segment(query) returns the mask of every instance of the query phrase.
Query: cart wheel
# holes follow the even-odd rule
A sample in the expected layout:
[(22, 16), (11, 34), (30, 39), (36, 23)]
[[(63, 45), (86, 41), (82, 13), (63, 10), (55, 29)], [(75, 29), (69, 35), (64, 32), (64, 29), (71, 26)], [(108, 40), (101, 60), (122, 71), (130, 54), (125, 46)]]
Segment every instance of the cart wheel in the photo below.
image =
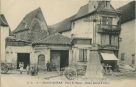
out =
[(4, 63), (1, 67), (1, 72), (2, 74), (6, 74), (9, 70), (7, 65), (5, 64)]
[(77, 74), (75, 70), (69, 69), (70, 70), (66, 70), (64, 74), (67, 79), (70, 80), (74, 80), (76, 78)]

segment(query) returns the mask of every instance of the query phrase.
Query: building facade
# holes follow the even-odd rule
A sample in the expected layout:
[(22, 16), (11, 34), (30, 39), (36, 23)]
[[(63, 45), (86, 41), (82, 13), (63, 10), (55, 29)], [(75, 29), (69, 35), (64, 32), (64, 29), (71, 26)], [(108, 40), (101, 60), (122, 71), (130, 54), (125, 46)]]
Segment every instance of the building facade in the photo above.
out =
[[(135, 1), (133, 1), (119, 8), (118, 10), (120, 10), (122, 14), (121, 21), (121, 30), (122, 28), (120, 35), (120, 43), (119, 56), (120, 60), (126, 64), (131, 65), (136, 65), (136, 59), (135, 52), (136, 54), (135, 50), (136, 50), (135, 40), (136, 42), (135, 37), (136, 39), (135, 32), (136, 32), (135, 25), (136, 18), (135, 17)], [(127, 13), (132, 13), (130, 14)]]
[(81, 7), (77, 13), (71, 17), (66, 19), (63, 21), (52, 26), (48, 27), (45, 20), (44, 19), (41, 9), (39, 8), (29, 13), (25, 16), (21, 22), (13, 32), (14, 36), (10, 37), (12, 36), (7, 37), (6, 42), (7, 40), (6, 47), (6, 60), (17, 65), (17, 68), (19, 68), (19, 64), (20, 62), (24, 62), (24, 67), (25, 69), (27, 65), (30, 65), (35, 64), (42, 68), (44, 68), (46, 63), (49, 61), (58, 69), (60, 70), (61, 68), (66, 67), (72, 64), (78, 64), (89, 65), (89, 69), (87, 70), (90, 70), (95, 67), (96, 70), (99, 70), (100, 67), (102, 67), (102, 63), (106, 65), (108, 64), (112, 66), (113, 71), (116, 67), (118, 58), (119, 42), (119, 35), (121, 27), (120, 26), (120, 16), (118, 12), (114, 9), (110, 3), (110, 1), (93, 1), (89, 0), (88, 4)]
[[(68, 24), (64, 25), (69, 27), (68, 28), (62, 26), (61, 22), (58, 24), (52, 26), (53, 28), (57, 30), (59, 26), (63, 27), (64, 30), (58, 30), (58, 32), (63, 34), (68, 33), (70, 34), (72, 39), (73, 39), (72, 44), (73, 54), (73, 58), (76, 63), (86, 64), (89, 59), (92, 58), (96, 59), (97, 60), (93, 62), (100, 62), (102, 63), (111, 65), (114, 69), (116, 66), (117, 61), (119, 46), (119, 36), (121, 28), (120, 25), (119, 20), (120, 22), (120, 14), (114, 9), (110, 3), (110, 1), (93, 1), (89, 0), (88, 4), (85, 5), (81, 7), (77, 13), (78, 14), (76, 14), (68, 19), (62, 21), (63, 23), (68, 22), (72, 24), (70, 25), (66, 25)], [(57, 28), (53, 26), (58, 26)], [(66, 29), (67, 31), (67, 32), (65, 31)]]
[(2, 63), (3, 61), (4, 63), (5, 59), (6, 54), (5, 56), (6, 51), (5, 46), (6, 48), (6, 41), (5, 41), (8, 36), (9, 36), (9, 32), (10, 32), (9, 26), (6, 20), (4, 15), (2, 14), (0, 14), (0, 44), (1, 42), (0, 47), (0, 57)]
[(22, 62), (24, 63), (24, 68), (26, 68), (28, 64), (29, 65), (38, 65), (38, 67), (44, 69), (46, 68), (46, 64), (48, 61), (52, 63), (55, 66), (53, 67), (60, 70), (60, 68), (65, 67), (69, 65), (71, 60), (71, 39), (62, 35), (58, 33), (53, 33), (51, 34), (48, 29), (46, 22), (44, 19), (42, 12), (40, 8), (37, 9), (27, 14), (20, 23), (17, 27), (13, 32), (13, 34), (15, 35), (6, 37), (6, 57), (5, 62), (12, 63), (16, 65), (18, 70), (19, 68), (19, 63)]

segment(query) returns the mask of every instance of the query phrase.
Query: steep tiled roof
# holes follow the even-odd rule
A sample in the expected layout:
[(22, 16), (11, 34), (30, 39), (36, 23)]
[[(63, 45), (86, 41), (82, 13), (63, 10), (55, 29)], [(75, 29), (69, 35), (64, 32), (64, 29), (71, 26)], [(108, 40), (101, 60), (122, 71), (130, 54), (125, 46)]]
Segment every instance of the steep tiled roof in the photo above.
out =
[(34, 18), (38, 18), (43, 24), (42, 25), (44, 26), (42, 26), (46, 31), (47, 29), (47, 25), (41, 10), (42, 9), (38, 8), (33, 11), (27, 14), (20, 23), (17, 27), (13, 32), (15, 33), (21, 31), (27, 30), (31, 28), (33, 26), (31, 26), (34, 19)]
[(37, 31), (33, 31), (29, 34), (32, 35), (30, 37), (30, 41), (33, 42), (41, 40), (47, 37), (48, 36), (47, 31), (43, 30), (39, 30)]
[(121, 24), (134, 19), (136, 18), (135, 15), (135, 11), (136, 13), (135, 7), (136, 1), (133, 1), (117, 9), (118, 10), (121, 12)]
[(3, 14), (0, 14), (0, 26), (8, 26), (8, 24), (6, 20), (6, 19)]
[(71, 39), (62, 35), (58, 33), (54, 34), (53, 34), (44, 39), (41, 40), (33, 43), (33, 45), (43, 44), (50, 45), (71, 45), (71, 41), (73, 41)]
[(16, 41), (17, 42), (18, 41), (27, 42), (31, 43), (32, 42), (28, 41), (17, 39), (13, 36), (8, 36), (6, 39), (6, 40), (11, 41)]
[[(91, 7), (89, 7), (89, 4), (87, 4), (81, 7), (77, 13), (74, 19), (73, 20), (79, 19), (83, 17), (87, 17), (86, 16), (91, 14), (95, 12), (107, 12), (118, 13), (112, 6), (111, 4), (110, 7), (111, 8), (105, 8), (104, 3), (106, 2), (104, 1), (96, 1), (98, 4), (98, 6), (94, 8), (93, 6)], [(94, 9), (90, 11), (89, 10), (89, 9)], [(90, 3), (90, 2), (89, 1), (89, 3)]]
[(65, 19), (62, 21), (54, 25), (50, 26), (51, 30), (50, 28), (50, 33), (54, 33), (58, 32), (61, 33), (62, 32), (71, 30), (71, 26), (72, 22), (71, 21), (75, 16), (75, 15), (70, 17), (66, 19)]
[(111, 8), (106, 9), (103, 5), (104, 2), (102, 1), (97, 1), (98, 5), (94, 10), (90, 11), (89, 10), (89, 4), (87, 4), (81, 7), (77, 13), (78, 14), (76, 14), (73, 16), (68, 18), (63, 21), (49, 27), (52, 28), (50, 30), (51, 34), (52, 32), (56, 33), (57, 32), (61, 32), (59, 33), (64, 32), (70, 30), (71, 30), (71, 21), (82, 18), (82, 17), (86, 17), (86, 16), (91, 14), (97, 11), (98, 12), (108, 12), (106, 11), (110, 12), (117, 13), (115, 9), (111, 6)]
[(82, 6), (79, 10), (76, 15), (73, 19), (77, 19), (86, 15), (90, 12), (88, 12), (88, 7), (89, 7), (87, 3), (86, 5)]

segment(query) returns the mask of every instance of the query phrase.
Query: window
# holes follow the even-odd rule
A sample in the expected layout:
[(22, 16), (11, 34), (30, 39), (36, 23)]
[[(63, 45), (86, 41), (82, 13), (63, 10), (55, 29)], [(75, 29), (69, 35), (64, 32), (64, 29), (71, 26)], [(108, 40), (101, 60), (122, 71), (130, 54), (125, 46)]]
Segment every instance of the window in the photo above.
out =
[(107, 18), (107, 23), (108, 25), (112, 25), (112, 18), (110, 17)]
[(88, 45), (92, 44), (92, 40), (90, 39), (77, 39), (73, 41), (75, 42), (73, 43), (78, 44), (87, 44)]
[(116, 35), (111, 35), (110, 40), (111, 38), (110, 43), (110, 44), (114, 46), (118, 46), (118, 36)]
[(87, 50), (85, 49), (80, 49), (79, 52), (79, 61), (82, 62), (86, 62), (87, 60)]
[(125, 53), (121, 53), (121, 61), (124, 61), (125, 59)]
[(102, 17), (102, 24), (105, 25), (106, 25), (107, 17)]
[(102, 24), (105, 25), (112, 25), (112, 22), (113, 18), (111, 17), (107, 17), (103, 16), (102, 19)]
[(118, 36), (116, 35), (103, 34), (101, 36), (101, 44), (103, 45), (107, 45), (118, 46)]
[(101, 37), (101, 44), (104, 45), (109, 45), (109, 35), (107, 34), (102, 34)]

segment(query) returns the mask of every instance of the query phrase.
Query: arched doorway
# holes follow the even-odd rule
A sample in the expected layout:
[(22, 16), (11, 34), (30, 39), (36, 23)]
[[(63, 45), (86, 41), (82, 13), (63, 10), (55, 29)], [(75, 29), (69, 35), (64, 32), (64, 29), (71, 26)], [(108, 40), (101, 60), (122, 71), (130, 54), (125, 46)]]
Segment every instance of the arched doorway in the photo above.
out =
[(38, 56), (38, 65), (45, 65), (45, 55), (41, 54)]

